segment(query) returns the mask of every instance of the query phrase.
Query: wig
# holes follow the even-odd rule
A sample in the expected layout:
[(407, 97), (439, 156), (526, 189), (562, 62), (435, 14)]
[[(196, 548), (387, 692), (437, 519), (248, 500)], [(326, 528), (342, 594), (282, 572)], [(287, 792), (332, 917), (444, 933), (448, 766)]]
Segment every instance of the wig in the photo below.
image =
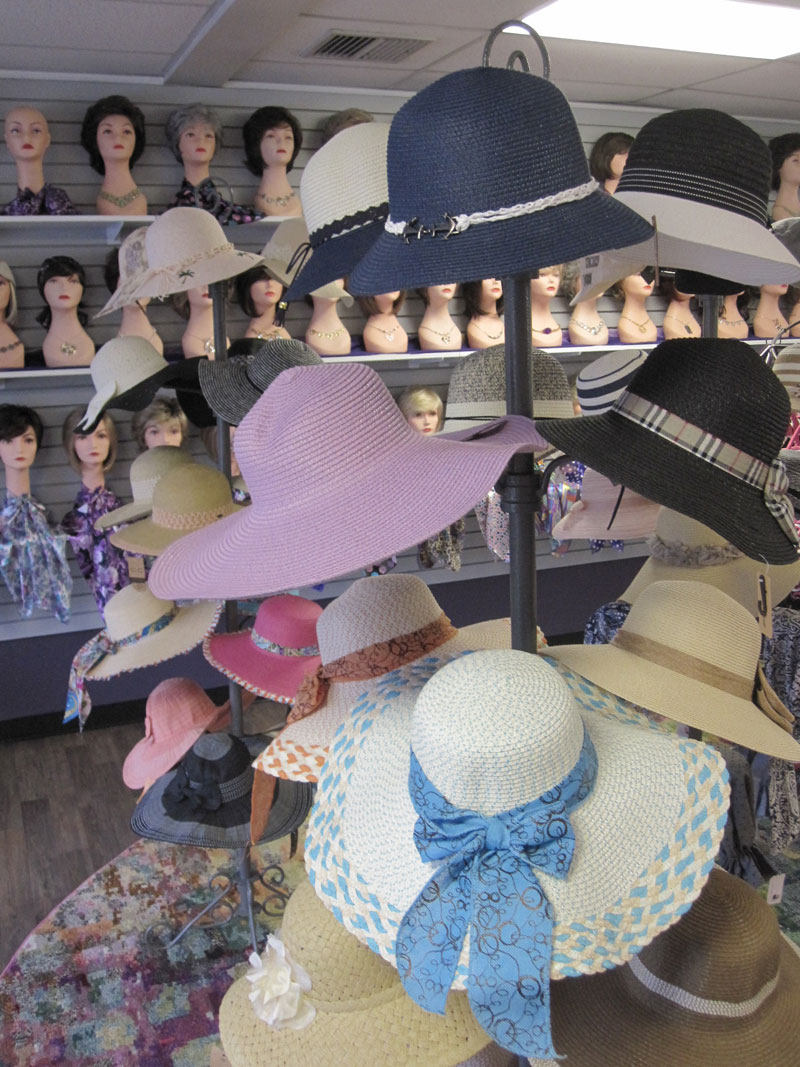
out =
[(91, 167), (101, 175), (105, 175), (105, 165), (97, 144), (97, 135), (99, 126), (102, 120), (112, 115), (122, 115), (131, 122), (135, 135), (135, 143), (130, 162), (131, 167), (136, 163), (143, 153), (146, 143), (144, 113), (126, 97), (119, 95), (111, 95), (101, 99), (89, 107), (85, 113), (81, 129), (81, 144), (89, 155)]
[(433, 389), (426, 387), (410, 387), (403, 391), (397, 399), (397, 404), (403, 415), (407, 420), (414, 415), (429, 408), (437, 413), (437, 431), (441, 428), (444, 414), (444, 406), (440, 395)]
[(778, 190), (780, 186), (780, 170), (787, 158), (796, 152), (800, 151), (800, 133), (788, 133), (771, 138), (768, 144), (772, 159), (772, 188)]
[(601, 183), (613, 177), (611, 170), (611, 161), (615, 155), (623, 153), (627, 154), (634, 140), (632, 135), (622, 132), (611, 132), (603, 133), (592, 147), (588, 162), (591, 176)]
[[(75, 437), (92, 436), (77, 432), (76, 428), (79, 422), (83, 419), (85, 412), (83, 408), (76, 408), (68, 413), (62, 427), (62, 444), (70, 465), (77, 473), (81, 474), (81, 463), (75, 448)], [(109, 447), (108, 454), (102, 468), (104, 472), (110, 471), (116, 461), (118, 446), (118, 436), (116, 427), (109, 413), (105, 412), (101, 417), (95, 429), (102, 425), (106, 429), (109, 439)]]
[(374, 116), (370, 113), (358, 108), (350, 108), (338, 112), (326, 117), (320, 124), (320, 148), (344, 129), (360, 124), (374, 121)]
[[(40, 295), (44, 300), (44, 290), (46, 282), (54, 277), (68, 277), (72, 275), (77, 276), (85, 295), (86, 283), (86, 276), (83, 266), (72, 257), (59, 255), (47, 258), (40, 267), (37, 276), (37, 285)], [(51, 326), (52, 318), (51, 308), (46, 304), (35, 320), (47, 329)], [(88, 315), (82, 307), (83, 294), (77, 310), (77, 317), (82, 326), (88, 321)]]
[(10, 290), (10, 296), (5, 315), (5, 322), (12, 326), (16, 320), (18, 308), (15, 277), (9, 265), (4, 261), (0, 260), (0, 277), (4, 278), (9, 284)]
[[(427, 308), (429, 305), (429, 295), (428, 288), (435, 288), (438, 286), (431, 286), (429, 287), (420, 287), (415, 289), (416, 295), (422, 300)], [(455, 284), (454, 298), (459, 296), (460, 284)]]
[(212, 128), (215, 136), (217, 149), (223, 145), (223, 134), (222, 123), (217, 112), (208, 106), (199, 103), (195, 103), (178, 108), (171, 112), (165, 125), (165, 136), (167, 145), (179, 163), (183, 162), (179, 146), (180, 139), (184, 131), (189, 127), (196, 124), (205, 124)]
[(33, 430), (37, 443), (37, 450), (41, 447), (44, 429), (41, 418), (37, 412), (31, 408), (26, 406), (10, 404), (1, 404), (0, 409), (0, 440), (8, 442), (24, 433), (29, 427)]
[(250, 172), (257, 177), (262, 176), (265, 166), (261, 153), (261, 141), (266, 132), (282, 125), (287, 125), (291, 128), (294, 139), (294, 149), (286, 171), (290, 171), (302, 146), (302, 132), (298, 119), (285, 108), (275, 106), (261, 107), (253, 112), (245, 122), (242, 130), (246, 157), (244, 162)]
[[(465, 314), (468, 320), (474, 319), (486, 313), (481, 309), (482, 289), (483, 280), (476, 280), (468, 282), (462, 283), (462, 293), (464, 300), (464, 306)], [(504, 298), (502, 294), (497, 300), (496, 309), (498, 315), (502, 314), (504, 305)]]
[[(252, 285), (261, 280), (276, 281), (264, 264), (260, 264), (236, 276), (233, 280), (235, 296), (235, 300), (244, 313), (251, 318), (256, 318), (259, 314), (255, 307), (250, 291)], [(283, 294), (283, 286), (281, 286), (281, 293), (276, 304), (276, 311)]]
[[(374, 315), (381, 314), (381, 311), (377, 304), (376, 296), (365, 296), (356, 298), (360, 308), (364, 316), (368, 318)], [(403, 306), (406, 294), (402, 289), (397, 298), (393, 301), (392, 308), (392, 314), (397, 315)]]
[(131, 434), (141, 452), (147, 451), (145, 433), (148, 425), (165, 423), (175, 419), (179, 421), (183, 439), (185, 439), (189, 428), (188, 418), (175, 397), (156, 396), (146, 408), (135, 413), (131, 420)]

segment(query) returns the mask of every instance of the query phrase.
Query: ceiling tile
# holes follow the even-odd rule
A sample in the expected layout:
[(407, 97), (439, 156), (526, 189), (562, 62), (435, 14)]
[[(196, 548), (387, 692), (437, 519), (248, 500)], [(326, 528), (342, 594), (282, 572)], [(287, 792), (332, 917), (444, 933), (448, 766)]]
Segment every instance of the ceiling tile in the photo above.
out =
[(54, 72), (81, 75), (147, 77), (160, 77), (171, 53), (159, 54), (149, 47), (138, 51), (120, 51), (79, 49), (75, 48), (10, 46), (3, 43), (0, 47), (0, 68), (9, 71), (18, 70), (40, 72)]
[(696, 88), (686, 88), (673, 90), (654, 95), (641, 102), (646, 105), (671, 109), (680, 108), (714, 108), (738, 116), (785, 118), (793, 120), (797, 126), (798, 106), (796, 102), (757, 97), (746, 94), (736, 94), (716, 93)]
[(754, 67), (721, 77), (698, 79), (693, 79), (694, 85), (701, 90), (730, 93), (741, 95), (753, 94), (762, 97), (770, 97), (797, 102), (800, 97), (800, 64), (777, 60), (769, 62), (763, 62)]

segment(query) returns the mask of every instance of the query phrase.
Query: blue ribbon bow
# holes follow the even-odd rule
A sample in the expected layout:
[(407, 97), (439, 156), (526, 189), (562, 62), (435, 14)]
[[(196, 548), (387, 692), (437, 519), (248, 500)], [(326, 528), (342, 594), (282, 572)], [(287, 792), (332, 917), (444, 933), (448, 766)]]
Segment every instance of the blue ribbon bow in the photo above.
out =
[(404, 915), (398, 930), (396, 956), (398, 970), (405, 990), (422, 1009), (443, 1015), (468, 926), (470, 933), (468, 992), (470, 1006), (479, 1024), (502, 1047), (531, 1058), (555, 1058), (550, 1029), (550, 974), (554, 911), (534, 871), (534, 867), (560, 879), (567, 878), (574, 850), (574, 836), (568, 815), (593, 791), (598, 759), (586, 728), (578, 761), (559, 784), (527, 804), (491, 817), (451, 805), (428, 779), (411, 751), (409, 793), (419, 817), (414, 830), (415, 845), (424, 861), (443, 861)]

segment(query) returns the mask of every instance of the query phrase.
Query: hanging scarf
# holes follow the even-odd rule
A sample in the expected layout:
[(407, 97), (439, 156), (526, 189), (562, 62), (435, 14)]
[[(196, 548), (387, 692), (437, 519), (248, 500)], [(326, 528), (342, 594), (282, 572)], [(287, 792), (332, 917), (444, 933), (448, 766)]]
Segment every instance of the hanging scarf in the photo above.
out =
[(106, 630), (101, 631), (82, 646), (74, 658), (70, 670), (66, 708), (62, 722), (66, 723), (78, 716), (81, 731), (91, 711), (91, 700), (86, 689), (86, 674), (108, 655), (113, 655), (122, 649), (162, 630), (178, 615), (179, 609), (176, 605), (171, 610), (138, 631), (116, 641), (110, 638)]
[(66, 537), (52, 529), (48, 523), (44, 507), (28, 494), (16, 496), (7, 492), (0, 516), (0, 572), (12, 599), (19, 606), (20, 614), (27, 619), (36, 608), (52, 614), (63, 624), (69, 619), (72, 579), (66, 557)]
[(471, 1008), (479, 1024), (500, 1045), (525, 1057), (555, 1058), (550, 1029), (549, 991), (554, 911), (533, 869), (563, 880), (569, 873), (575, 842), (568, 815), (591, 794), (597, 771), (597, 757), (586, 728), (578, 762), (556, 786), (528, 803), (490, 817), (451, 805), (427, 778), (412, 751), (409, 779), (410, 798), (419, 816), (414, 829), (414, 841), (423, 861), (441, 864), (404, 915), (397, 936), (397, 966), (405, 990), (422, 1009), (442, 1015), (468, 928), (470, 933), (468, 993)]

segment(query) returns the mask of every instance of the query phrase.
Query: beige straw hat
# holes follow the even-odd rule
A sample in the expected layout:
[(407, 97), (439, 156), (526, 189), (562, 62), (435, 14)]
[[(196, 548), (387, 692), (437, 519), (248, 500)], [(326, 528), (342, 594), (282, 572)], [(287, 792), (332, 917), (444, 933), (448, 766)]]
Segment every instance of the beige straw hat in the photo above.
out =
[(651, 555), (619, 598), (633, 604), (643, 590), (654, 582), (668, 580), (695, 581), (715, 586), (744, 606), (753, 616), (757, 616), (758, 575), (767, 574), (770, 582), (772, 604), (778, 605), (800, 581), (800, 562), (769, 566), (746, 556), (723, 537), (698, 521), (671, 509), (662, 507), (657, 517), (654, 534), (650, 541)]
[[(560, 675), (541, 658), (514, 649), (470, 652), (436, 669), (435, 661), (413, 684), (396, 685), (391, 675), (375, 684), (341, 727), (320, 779), (305, 842), (305, 864), (316, 893), (348, 929), (391, 963), (396, 963), (398, 925), (440, 864), (422, 860), (413, 837), (418, 815), (408, 790), (412, 749), (423, 772), (448, 803), (490, 819), (544, 798), (578, 764), (588, 736), (596, 754), (598, 772), (590, 792), (569, 814), (576, 849), (564, 878), (537, 869), (537, 878), (553, 910), (551, 979), (603, 970), (625, 961), (677, 919), (699, 892), (712, 866), (726, 820), (729, 790), (723, 758), (709, 746), (678, 739), (578, 707)], [(454, 989), (468, 987), (469, 934), (451, 982)]]
[(148, 267), (145, 244), (147, 227), (138, 227), (126, 236), (120, 245), (118, 253), (119, 281), (116, 289), (104, 306), (93, 318), (97, 318), (123, 307), (130, 305), (133, 301), (129, 295), (135, 290), (138, 281)]
[[(331, 685), (321, 705), (311, 714), (290, 723), (257, 759), (255, 767), (278, 777), (316, 783), (336, 730), (345, 719), (369, 684), (369, 678), (381, 677), (398, 667), (416, 662), (431, 654), (443, 659), (477, 648), (509, 648), (511, 644), (509, 619), (500, 619), (456, 629), (450, 625), (430, 589), (418, 576), (409, 574), (388, 574), (356, 580), (344, 593), (325, 608), (317, 622), (317, 639), (323, 668), (350, 656), (359, 680), (338, 680)], [(435, 629), (441, 619), (437, 633), (421, 639), (427, 628)]]
[[(726, 1064), (732, 1067), (799, 1067), (800, 1058), (800, 958), (797, 947), (780, 934), (774, 912), (753, 887), (716, 867), (697, 901), (681, 919), (642, 950), (630, 963), (607, 973), (565, 980), (552, 988), (551, 1014), (555, 1047), (569, 1067), (670, 1067), (709, 1067)], [(545, 1067), (553, 1061), (531, 1059), (533, 1067)]]
[(580, 499), (574, 503), (567, 513), (553, 528), (552, 535), (556, 540), (587, 539), (626, 540), (643, 538), (654, 531), (660, 505), (614, 483), (594, 470), (586, 469), (582, 482)]
[(548, 647), (547, 654), (595, 684), (646, 709), (753, 750), (794, 762), (800, 761), (800, 745), (791, 734), (793, 716), (783, 707), (760, 669), (761, 632), (754, 618), (746, 609), (714, 586), (692, 582), (660, 581), (643, 589), (613, 641), (606, 645), (565, 645)]
[(110, 537), (111, 543), (126, 551), (151, 556), (157, 556), (180, 537), (210, 524), (241, 509), (233, 500), (230, 485), (224, 474), (216, 469), (197, 463), (175, 466), (160, 478), (152, 492), (152, 507), (150, 516), (113, 533)]
[[(406, 995), (396, 971), (345, 930), (319, 900), (306, 879), (300, 883), (287, 904), (280, 932), (280, 941), (290, 962), (304, 971), (310, 986), (299, 995), (296, 1006), (291, 997), (298, 995), (297, 985), (284, 994), (286, 1009), (276, 996), (270, 1006), (284, 1024), (280, 1029), (260, 1019), (248, 995), (258, 995), (260, 986), (241, 976), (228, 991), (220, 1006), (220, 1037), (231, 1067), (299, 1067), (302, 1063), (322, 1067), (370, 1067), (394, 1065), (406, 1067), (452, 1067), (484, 1048), (491, 1041), (472, 1016), (465, 993), (450, 996), (445, 1017), (424, 1012)], [(289, 968), (273, 948), (268, 968), (276, 985)], [(305, 1022), (301, 1029), (292, 1029), (287, 1022)]]
[(792, 344), (780, 349), (772, 369), (785, 388), (789, 396), (793, 411), (800, 411), (800, 344)]
[(129, 475), (133, 501), (101, 516), (95, 523), (95, 529), (106, 529), (112, 526), (133, 522), (150, 514), (152, 510), (152, 499), (154, 488), (161, 478), (175, 467), (192, 462), (191, 454), (185, 448), (163, 445), (152, 447), (135, 458), (130, 467)]

